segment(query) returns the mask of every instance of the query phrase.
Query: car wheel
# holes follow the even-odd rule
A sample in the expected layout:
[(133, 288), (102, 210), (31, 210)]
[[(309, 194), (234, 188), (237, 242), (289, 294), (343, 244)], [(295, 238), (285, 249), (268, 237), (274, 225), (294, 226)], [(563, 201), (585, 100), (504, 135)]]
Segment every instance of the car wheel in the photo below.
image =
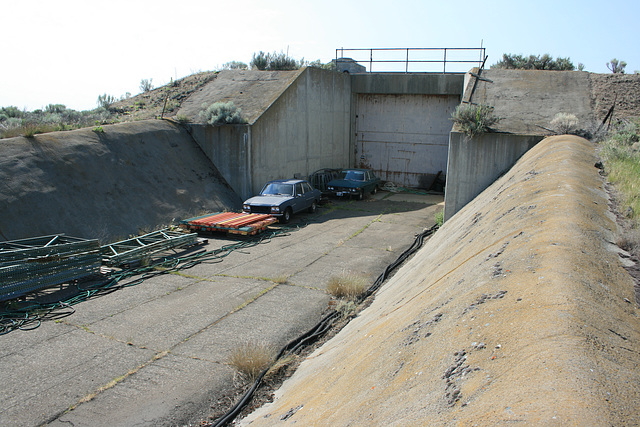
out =
[(378, 190), (377, 186), (374, 186), (373, 190), (371, 192), (372, 195), (375, 195), (377, 192), (377, 188)]
[(364, 196), (364, 192), (363, 191), (359, 191), (358, 196), (357, 194), (357, 199), (359, 200), (363, 200)]
[(314, 200), (308, 210), (310, 214), (311, 213), (315, 213), (317, 210), (317, 202)]
[(288, 224), (291, 219), (292, 213), (292, 209), (289, 207), (285, 209), (285, 210), (282, 217), (282, 222), (286, 224), (287, 222)]

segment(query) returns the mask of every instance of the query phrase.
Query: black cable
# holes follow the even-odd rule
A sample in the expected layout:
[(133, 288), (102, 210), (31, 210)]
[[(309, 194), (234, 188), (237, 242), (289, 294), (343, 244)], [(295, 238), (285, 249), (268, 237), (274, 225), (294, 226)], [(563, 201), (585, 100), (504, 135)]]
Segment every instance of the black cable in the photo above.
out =
[[(279, 360), (286, 352), (293, 354), (305, 344), (314, 341), (324, 335), (333, 325), (335, 320), (339, 317), (339, 312), (332, 310), (314, 326), (304, 334), (291, 341), (280, 350), (274, 361)], [(430, 228), (417, 235), (410, 247), (406, 250), (392, 263), (386, 267), (384, 271), (357, 301), (359, 303), (376, 292), (388, 277), (390, 273), (394, 270), (423, 245), (424, 239), (434, 233), (438, 229), (438, 225), (435, 225)], [(249, 402), (269, 369), (268, 367), (261, 373), (252, 386), (237, 403), (212, 425), (214, 427), (221, 427), (226, 425), (235, 419)]]

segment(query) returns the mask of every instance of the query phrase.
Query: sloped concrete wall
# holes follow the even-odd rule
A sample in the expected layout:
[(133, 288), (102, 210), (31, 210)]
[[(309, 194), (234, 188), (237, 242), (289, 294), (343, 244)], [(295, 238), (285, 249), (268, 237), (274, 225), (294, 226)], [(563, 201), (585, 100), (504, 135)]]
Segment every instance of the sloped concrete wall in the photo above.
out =
[(523, 156), (512, 169), (449, 220), (381, 289), (372, 304), (333, 338), (309, 356), (275, 394), (275, 399), (240, 423), (253, 426), (278, 424), (350, 426), (379, 425), (498, 425), (515, 423), (537, 425), (639, 425), (640, 413), (635, 409), (640, 397), (640, 311), (634, 303), (633, 281), (623, 268), (611, 242), (617, 227), (610, 217), (603, 181), (595, 167), (595, 147), (583, 138), (566, 136), (546, 138)]
[(103, 243), (154, 229), (158, 226), (207, 212), (238, 209), (242, 202), (203, 154), (200, 149), (183, 129), (166, 121), (151, 120), (115, 125), (103, 126), (104, 132), (98, 134), (90, 129), (42, 134), (34, 137), (3, 139), (0, 148), (0, 237), (9, 240), (63, 233), (76, 237), (100, 239)]

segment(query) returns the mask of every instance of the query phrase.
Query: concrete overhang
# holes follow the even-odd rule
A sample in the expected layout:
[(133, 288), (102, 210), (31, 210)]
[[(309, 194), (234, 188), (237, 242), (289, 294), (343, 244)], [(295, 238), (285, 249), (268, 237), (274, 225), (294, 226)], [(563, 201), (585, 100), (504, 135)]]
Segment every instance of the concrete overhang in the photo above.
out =
[(464, 74), (460, 73), (369, 73), (365, 74), (355, 74), (351, 76), (351, 83), (352, 93), (367, 94), (404, 94), (427, 95), (462, 95), (464, 84)]

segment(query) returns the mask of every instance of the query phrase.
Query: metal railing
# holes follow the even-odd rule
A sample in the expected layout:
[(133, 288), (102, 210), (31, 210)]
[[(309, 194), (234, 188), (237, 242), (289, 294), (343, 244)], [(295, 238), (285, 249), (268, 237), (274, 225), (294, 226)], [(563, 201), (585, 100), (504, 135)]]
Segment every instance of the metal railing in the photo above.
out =
[[(374, 72), (374, 64), (380, 64), (393, 65), (392, 70), (376, 69), (375, 72), (440, 72), (440, 67), (434, 68), (429, 66), (441, 64), (442, 73), (447, 73), (447, 65), (467, 65), (466, 69), (459, 69), (450, 72), (466, 72), (470, 68), (481, 65), (485, 59), (485, 47), (478, 48), (383, 48), (349, 49), (342, 48), (336, 49), (336, 65), (355, 62), (362, 65), (368, 64), (368, 72)], [(410, 65), (417, 65), (427, 66), (427, 70), (410, 70)]]

